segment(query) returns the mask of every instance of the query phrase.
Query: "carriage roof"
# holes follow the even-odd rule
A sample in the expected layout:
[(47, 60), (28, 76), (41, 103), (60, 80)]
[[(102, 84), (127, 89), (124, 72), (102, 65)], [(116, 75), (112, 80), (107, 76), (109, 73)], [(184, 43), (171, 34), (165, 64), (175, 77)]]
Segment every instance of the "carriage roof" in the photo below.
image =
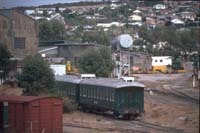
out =
[(74, 76), (64, 75), (62, 76), (56, 76), (56, 81), (62, 81), (71, 83), (80, 84), (94, 85), (99, 86), (104, 86), (113, 88), (117, 88), (134, 87), (143, 88), (146, 87), (142, 84), (137, 82), (126, 82), (122, 80), (118, 79), (110, 78), (104, 78), (88, 79), (81, 79), (77, 76)]

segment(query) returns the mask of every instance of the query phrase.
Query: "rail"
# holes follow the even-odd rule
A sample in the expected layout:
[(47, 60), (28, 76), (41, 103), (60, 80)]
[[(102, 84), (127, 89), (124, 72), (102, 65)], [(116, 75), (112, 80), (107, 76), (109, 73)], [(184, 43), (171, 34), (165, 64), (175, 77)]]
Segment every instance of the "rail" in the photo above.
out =
[(154, 89), (149, 89), (151, 90), (144, 90), (147, 92), (152, 92), (153, 90), (153, 92), (158, 94), (171, 96), (175, 97), (188, 101), (196, 104), (200, 104), (200, 103), (199, 99), (194, 98), (182, 92), (176, 90), (170, 91), (162, 91)]

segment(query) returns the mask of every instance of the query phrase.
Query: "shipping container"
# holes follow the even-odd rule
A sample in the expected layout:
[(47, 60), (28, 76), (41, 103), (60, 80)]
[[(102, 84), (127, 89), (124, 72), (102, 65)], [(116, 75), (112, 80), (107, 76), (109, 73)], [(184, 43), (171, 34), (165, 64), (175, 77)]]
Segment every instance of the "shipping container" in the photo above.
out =
[(62, 99), (56, 98), (36, 96), (16, 96), (0, 95), (0, 132), (7, 133), (62, 133)]

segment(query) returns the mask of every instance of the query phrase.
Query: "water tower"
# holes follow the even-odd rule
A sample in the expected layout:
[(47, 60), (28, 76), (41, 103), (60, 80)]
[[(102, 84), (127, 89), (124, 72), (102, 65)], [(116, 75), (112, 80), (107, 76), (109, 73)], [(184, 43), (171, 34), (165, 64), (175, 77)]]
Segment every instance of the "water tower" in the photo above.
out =
[(115, 76), (116, 74), (119, 79), (124, 74), (130, 74), (130, 51), (132, 48), (133, 42), (133, 38), (128, 34), (123, 34), (121, 35), (120, 35), (113, 39), (112, 43), (112, 47), (117, 56), (116, 61), (116, 69)]

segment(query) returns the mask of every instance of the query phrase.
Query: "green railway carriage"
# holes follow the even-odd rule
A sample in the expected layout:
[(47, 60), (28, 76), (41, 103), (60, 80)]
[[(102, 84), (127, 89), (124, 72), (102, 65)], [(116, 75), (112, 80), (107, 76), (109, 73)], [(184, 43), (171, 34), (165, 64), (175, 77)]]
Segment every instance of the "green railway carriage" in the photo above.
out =
[(79, 77), (73, 76), (56, 76), (56, 80), (55, 85), (56, 90), (60, 95), (69, 97), (70, 98), (74, 100), (78, 103), (79, 103), (79, 97), (80, 99), (79, 94), (80, 96), (79, 92), (80, 93), (79, 85), (80, 87), (79, 83), (81, 80), (77, 78)]
[(144, 111), (144, 85), (134, 82), (126, 82), (116, 79), (105, 78), (91, 79), (79, 79), (78, 77), (74, 76), (57, 76), (56, 79), (56, 88), (61, 94), (74, 98), (79, 105), (83, 107), (86, 107), (92, 109), (96, 109), (106, 111), (108, 110), (113, 112), (117, 117), (122, 116), (128, 114), (133, 114), (140, 113)]

